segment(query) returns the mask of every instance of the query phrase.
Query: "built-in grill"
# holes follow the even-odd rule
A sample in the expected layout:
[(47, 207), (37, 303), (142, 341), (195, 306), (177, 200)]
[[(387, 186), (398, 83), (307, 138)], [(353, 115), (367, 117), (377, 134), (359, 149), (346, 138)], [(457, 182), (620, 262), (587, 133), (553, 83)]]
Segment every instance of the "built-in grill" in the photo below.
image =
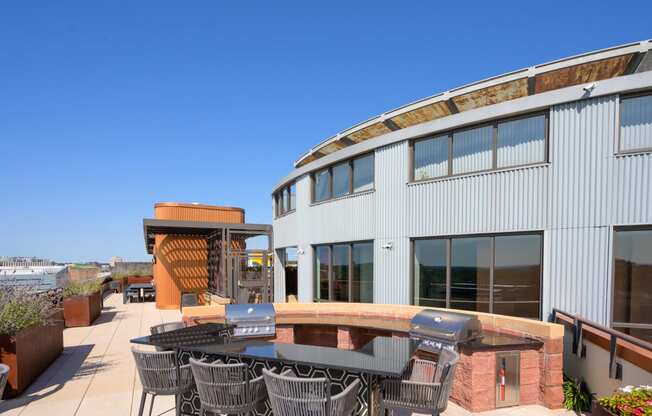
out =
[(228, 304), (225, 308), (225, 323), (234, 326), (232, 338), (247, 338), (275, 336), (275, 311), (273, 305), (268, 302), (263, 304)]
[(415, 315), (411, 321), (411, 325), (409, 333), (410, 337), (421, 341), (420, 345), (420, 349), (436, 351), (443, 347), (456, 349), (458, 345), (464, 343), (480, 338), (482, 334), (480, 322), (476, 316), (452, 312), (425, 309)]

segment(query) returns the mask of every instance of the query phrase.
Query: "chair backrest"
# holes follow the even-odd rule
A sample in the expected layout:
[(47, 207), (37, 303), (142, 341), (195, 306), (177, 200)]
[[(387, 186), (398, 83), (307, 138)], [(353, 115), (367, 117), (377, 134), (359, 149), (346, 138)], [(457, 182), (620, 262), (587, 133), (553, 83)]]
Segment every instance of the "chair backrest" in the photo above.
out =
[(263, 374), (271, 407), (274, 414), (285, 416), (299, 416), (309, 414), (312, 416), (325, 415), (330, 416), (331, 401), (329, 380), (325, 378), (298, 378), (290, 371), (284, 373), (279, 375), (268, 370), (264, 369)]
[(0, 364), (0, 399), (1, 401), (4, 391), (4, 389), (6, 385), (10, 368), (10, 367), (4, 364)]
[(231, 408), (238, 408), (244, 406), (251, 401), (249, 393), (249, 376), (248, 367), (244, 363), (230, 364), (225, 364), (220, 362), (208, 363), (196, 360), (191, 357), (190, 362), (191, 368), (202, 406), (209, 409), (218, 409), (225, 411)]
[(181, 321), (176, 321), (174, 322), (170, 322), (157, 325), (151, 327), (149, 332), (153, 335), (173, 331), (178, 329), (185, 328), (185, 323)]
[(437, 365), (437, 373), (435, 377), (435, 382), (439, 383), (443, 386), (440, 391), (440, 396), (438, 400), (438, 408), (440, 412), (443, 412), (447, 406), (451, 388), (454, 382), (456, 368), (460, 357), (458, 352), (448, 349), (441, 349)]
[(173, 351), (145, 351), (132, 348), (137, 370), (144, 390), (157, 393), (167, 393), (179, 387), (176, 362), (176, 353)]

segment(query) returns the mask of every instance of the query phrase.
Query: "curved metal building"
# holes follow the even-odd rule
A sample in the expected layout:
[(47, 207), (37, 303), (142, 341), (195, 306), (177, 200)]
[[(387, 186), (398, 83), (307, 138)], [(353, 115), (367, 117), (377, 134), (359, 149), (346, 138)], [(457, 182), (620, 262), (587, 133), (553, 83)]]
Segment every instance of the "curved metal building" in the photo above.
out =
[(392, 110), (350, 128), (318, 144), (295, 163), (295, 168), (273, 188), (276, 302), (286, 300), (285, 249), (296, 248), (298, 266), (296, 295), (300, 301), (356, 301), (395, 304), (421, 304), (546, 319), (555, 307), (648, 339), (652, 336), (652, 106), (652, 41), (642, 41), (530, 67), (458, 88)]

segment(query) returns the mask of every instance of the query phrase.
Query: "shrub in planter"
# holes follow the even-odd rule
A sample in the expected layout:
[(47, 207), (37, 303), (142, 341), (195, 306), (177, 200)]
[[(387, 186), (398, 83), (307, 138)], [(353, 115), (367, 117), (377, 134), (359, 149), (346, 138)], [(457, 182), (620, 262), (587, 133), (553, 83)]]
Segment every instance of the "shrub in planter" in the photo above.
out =
[(621, 416), (633, 416), (652, 415), (652, 386), (642, 386), (636, 387), (630, 386), (626, 386), (610, 396), (598, 399), (598, 405), (611, 414)]
[(64, 289), (64, 317), (66, 327), (70, 327), (89, 326), (100, 315), (102, 307), (102, 299), (101, 294), (102, 280), (88, 280), (90, 281), (72, 282), (68, 283)]
[(56, 319), (60, 312), (54, 307), (50, 298), (41, 294), (35, 294), (32, 287), (3, 287), (0, 291), (0, 361), (10, 367), (9, 375), (4, 394), (5, 398), (15, 397), (27, 388), (31, 382), (47, 368), (61, 353), (63, 349), (63, 326), (60, 320)]
[(582, 412), (586, 412), (591, 410), (591, 406), (593, 395), (589, 392), (585, 382), (582, 380), (574, 380), (566, 378), (563, 384), (564, 404), (565, 408), (579, 414)]

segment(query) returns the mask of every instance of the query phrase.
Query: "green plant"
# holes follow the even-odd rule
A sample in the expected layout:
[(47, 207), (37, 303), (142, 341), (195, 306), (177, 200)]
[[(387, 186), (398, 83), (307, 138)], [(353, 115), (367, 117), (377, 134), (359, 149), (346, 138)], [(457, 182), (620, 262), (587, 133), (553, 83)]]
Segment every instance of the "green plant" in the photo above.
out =
[(78, 281), (74, 281), (70, 282), (65, 286), (64, 291), (64, 298), (81, 295), (90, 295), (99, 291), (100, 291), (102, 283), (100, 279), (92, 279), (94, 280)]
[(27, 286), (19, 286), (15, 287), (3, 287), (0, 291), (0, 334), (7, 335), (14, 335), (22, 330), (31, 326), (46, 323), (50, 318), (55, 310), (52, 302), (47, 295), (35, 293), (34, 288)]
[(568, 410), (574, 411), (578, 413), (584, 411), (590, 411), (593, 394), (589, 392), (587, 387), (583, 380), (573, 380), (566, 378), (563, 384), (564, 404), (565, 408)]
[(652, 386), (641, 386), (637, 387), (627, 386), (610, 396), (601, 398), (597, 401), (600, 405), (616, 415), (625, 416), (633, 416), (652, 415)]

